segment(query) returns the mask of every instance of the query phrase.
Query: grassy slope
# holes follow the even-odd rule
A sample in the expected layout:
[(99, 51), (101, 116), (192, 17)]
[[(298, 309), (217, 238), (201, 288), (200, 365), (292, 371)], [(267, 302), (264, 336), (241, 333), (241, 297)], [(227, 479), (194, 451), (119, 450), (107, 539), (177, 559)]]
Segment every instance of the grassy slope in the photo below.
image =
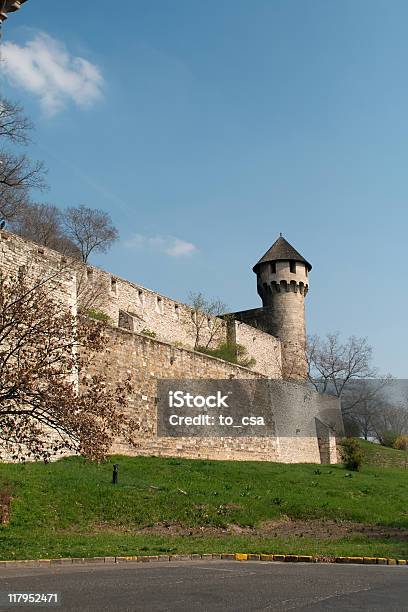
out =
[(387, 448), (371, 442), (360, 440), (360, 443), (364, 451), (365, 457), (365, 463), (372, 466), (399, 468), (406, 469), (408, 466), (408, 453), (390, 448)]
[[(281, 516), (327, 519), (408, 528), (408, 470), (372, 467), (368, 466), (360, 473), (349, 474), (341, 466), (289, 465), (258, 462), (231, 462), (183, 460), (177, 459), (116, 457), (101, 465), (87, 464), (78, 458), (70, 458), (52, 464), (0, 465), (0, 483), (13, 491), (13, 498), (10, 524), (0, 528), (0, 559), (69, 556), (156, 554), (170, 552), (280, 552), (327, 555), (362, 555), (408, 557), (408, 542), (391, 537), (369, 538), (363, 534), (338, 538), (334, 534), (330, 539), (293, 536), (271, 537), (214, 534), (191, 537), (160, 535), (134, 534), (138, 528), (164, 521), (190, 526), (256, 525)], [(113, 462), (120, 464), (120, 484), (115, 487), (110, 484)]]

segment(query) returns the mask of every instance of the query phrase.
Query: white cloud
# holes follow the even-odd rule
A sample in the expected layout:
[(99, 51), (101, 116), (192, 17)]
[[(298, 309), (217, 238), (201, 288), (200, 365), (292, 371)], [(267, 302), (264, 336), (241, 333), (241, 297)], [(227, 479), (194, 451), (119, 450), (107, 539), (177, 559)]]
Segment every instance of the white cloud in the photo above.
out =
[(195, 244), (179, 239), (175, 238), (172, 245), (167, 249), (167, 253), (171, 256), (183, 256), (192, 254), (196, 249)]
[(6, 42), (3, 47), (4, 71), (11, 83), (39, 97), (41, 105), (48, 114), (54, 114), (62, 110), (69, 101), (73, 102), (80, 107), (89, 107), (101, 98), (104, 81), (99, 68), (95, 65), (83, 58), (74, 56), (69, 53), (64, 44), (45, 33), (39, 33), (23, 46), (10, 42)]
[(181, 257), (190, 255), (197, 251), (197, 247), (193, 243), (171, 236), (158, 236), (150, 237), (139, 234), (136, 234), (130, 239), (124, 242), (125, 247), (130, 248), (146, 248), (151, 249), (157, 252), (160, 252), (172, 257)]

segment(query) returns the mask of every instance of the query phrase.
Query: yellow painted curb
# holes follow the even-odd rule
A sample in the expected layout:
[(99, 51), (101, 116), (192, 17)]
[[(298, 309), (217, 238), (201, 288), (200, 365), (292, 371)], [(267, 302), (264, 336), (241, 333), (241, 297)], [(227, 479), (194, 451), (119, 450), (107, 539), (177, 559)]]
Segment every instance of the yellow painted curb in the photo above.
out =
[(0, 560), (0, 567), (10, 567), (18, 565), (45, 566), (59, 564), (113, 563), (130, 562), (135, 561), (144, 562), (198, 560), (225, 560), (248, 561), (258, 560), (268, 562), (272, 561), (289, 562), (318, 562), (358, 564), (399, 565), (403, 565), (408, 566), (408, 560), (402, 559), (367, 557), (337, 557), (334, 559), (322, 559), (307, 555), (289, 555), (266, 553), (261, 554), (243, 553), (209, 553), (200, 555), (196, 553), (188, 555), (179, 554), (173, 555), (151, 555), (104, 557), (74, 558), (41, 559), (33, 560)]
[(388, 564), (387, 563), (387, 558), (377, 558), (377, 564), (384, 565)]
[(364, 557), (363, 560), (364, 564), (376, 564), (377, 562), (377, 558), (369, 557)]
[(362, 557), (349, 557), (349, 561), (350, 563), (363, 564), (364, 560), (364, 558)]

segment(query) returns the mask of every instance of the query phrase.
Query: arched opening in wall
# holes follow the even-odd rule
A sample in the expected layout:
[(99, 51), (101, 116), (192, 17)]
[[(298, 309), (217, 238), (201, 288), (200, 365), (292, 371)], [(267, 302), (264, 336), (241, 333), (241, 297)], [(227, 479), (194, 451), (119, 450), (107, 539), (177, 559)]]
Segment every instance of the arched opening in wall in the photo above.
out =
[(113, 277), (111, 277), (111, 292), (116, 295), (117, 293), (117, 280)]
[(303, 295), (304, 293), (304, 284), (305, 283), (301, 282), (299, 284), (299, 289), (301, 294)]
[(87, 268), (86, 274), (87, 282), (92, 283), (93, 281), (93, 270), (91, 268)]
[(296, 273), (296, 261), (294, 260), (292, 260), (288, 263), (290, 263), (290, 272), (292, 273)]
[(176, 320), (179, 320), (180, 318), (180, 311), (179, 306), (180, 305), (176, 304), (174, 306), (174, 316)]
[(297, 284), (295, 280), (291, 280), (293, 281), (290, 281), (290, 290), (293, 292), (297, 292)]
[(282, 289), (282, 290), (286, 291), (290, 291), (289, 290), (288, 284), (286, 280), (282, 280), (280, 284)]

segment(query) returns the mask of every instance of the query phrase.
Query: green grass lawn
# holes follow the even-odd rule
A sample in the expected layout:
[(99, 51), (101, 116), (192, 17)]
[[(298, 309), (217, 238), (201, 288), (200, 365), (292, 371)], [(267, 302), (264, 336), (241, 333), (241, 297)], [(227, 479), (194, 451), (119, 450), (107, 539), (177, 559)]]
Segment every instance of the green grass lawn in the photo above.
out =
[[(11, 492), (12, 498), (9, 524), (0, 527), (0, 559), (86, 556), (221, 552), (260, 552), (313, 554), (318, 556), (359, 555), (408, 558), (408, 470), (366, 465), (360, 473), (349, 473), (341, 466), (322, 466), (306, 464), (289, 465), (263, 462), (229, 462), (146, 457), (131, 458), (122, 456), (110, 458), (102, 464), (86, 463), (80, 458), (69, 458), (50, 464), (0, 464), (0, 489)], [(119, 463), (119, 485), (111, 485), (112, 464)], [(283, 532), (272, 526), (280, 519), (287, 525)], [(320, 524), (328, 526), (326, 530), (312, 531)], [(367, 530), (356, 533), (356, 527), (367, 526)]]

